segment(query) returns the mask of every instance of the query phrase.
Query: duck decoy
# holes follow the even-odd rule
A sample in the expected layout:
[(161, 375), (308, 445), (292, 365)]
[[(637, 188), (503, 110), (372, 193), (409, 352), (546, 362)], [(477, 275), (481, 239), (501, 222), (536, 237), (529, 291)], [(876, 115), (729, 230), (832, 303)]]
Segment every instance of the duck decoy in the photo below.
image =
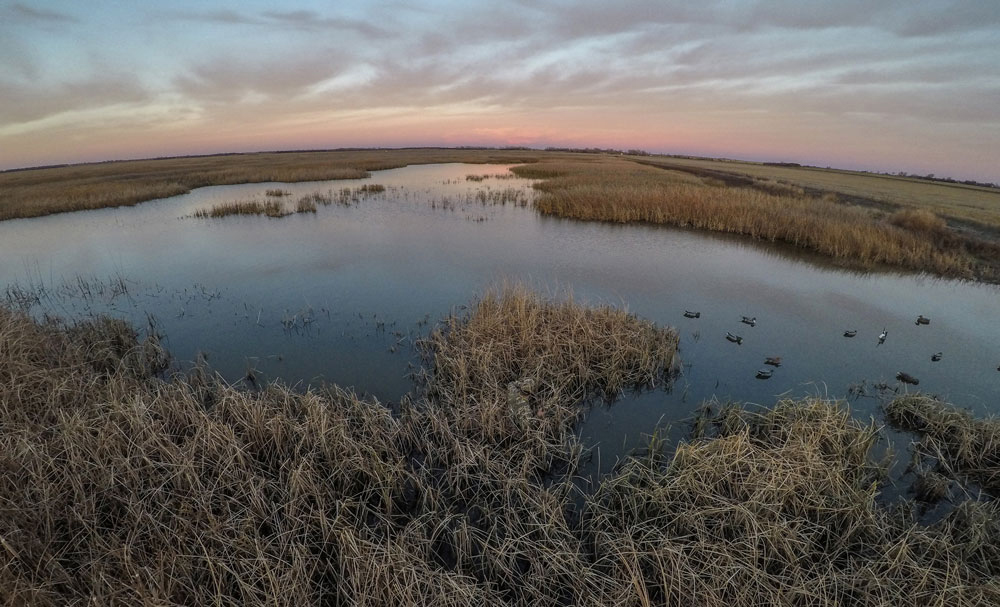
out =
[(687, 318), (700, 318), (700, 312), (695, 311), (695, 312), (685, 310), (684, 314), (683, 315)]
[(726, 339), (736, 344), (741, 345), (743, 341), (743, 337), (730, 333), (732, 332), (727, 332)]
[(776, 367), (780, 367), (782, 363), (782, 357), (766, 357), (765, 364)]
[(937, 352), (931, 356), (931, 361), (935, 362), (940, 361), (943, 356), (943, 352)]
[(843, 337), (851, 338), (855, 337), (857, 334), (857, 330), (848, 330), (843, 333)]
[(766, 369), (761, 369), (756, 372), (756, 379), (769, 379), (773, 374), (773, 369), (764, 370)]
[(887, 336), (887, 332), (885, 328), (884, 328), (881, 334), (879, 335), (878, 342), (879, 345), (883, 344)]
[(930, 319), (922, 315), (918, 315), (917, 319), (915, 324), (920, 325), (927, 325), (930, 323)]
[(742, 316), (742, 318), (741, 322), (750, 326), (753, 327), (756, 325), (756, 317), (752, 317)]
[(901, 371), (896, 374), (896, 379), (904, 383), (915, 385), (919, 385), (919, 380), (915, 377), (904, 372)]

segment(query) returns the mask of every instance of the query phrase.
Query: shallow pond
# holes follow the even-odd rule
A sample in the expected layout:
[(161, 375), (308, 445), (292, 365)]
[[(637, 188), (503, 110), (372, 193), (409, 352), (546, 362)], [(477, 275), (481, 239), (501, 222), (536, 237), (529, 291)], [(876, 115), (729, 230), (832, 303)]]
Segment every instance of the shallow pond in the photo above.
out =
[[(33, 309), (74, 317), (106, 311), (144, 326), (152, 314), (176, 360), (189, 362), (201, 355), (230, 381), (237, 382), (249, 372), (295, 384), (334, 382), (394, 403), (413, 387), (409, 375), (417, 361), (411, 344), (442, 317), (468, 303), (485, 288), (507, 277), (526, 280), (544, 292), (572, 292), (577, 301), (623, 305), (638, 315), (680, 329), (683, 372), (670, 391), (656, 390), (592, 410), (580, 430), (587, 445), (600, 445), (602, 471), (659, 425), (671, 425), (674, 438), (682, 435), (696, 406), (706, 399), (737, 400), (768, 405), (780, 397), (813, 394), (843, 398), (879, 383), (904, 390), (894, 377), (899, 370), (920, 378), (920, 389), (982, 414), (1000, 408), (1000, 291), (995, 287), (909, 275), (852, 273), (782, 247), (734, 238), (652, 226), (588, 223), (543, 217), (521, 203), (532, 197), (531, 181), (511, 178), (506, 166), (452, 165), (415, 166), (378, 172), (366, 180), (206, 187), (181, 196), (140, 205), (0, 223), (0, 282), (10, 300), (39, 298)], [(193, 213), (224, 201), (267, 198), (266, 189), (283, 189), (288, 208), (301, 196), (357, 188), (370, 182), (386, 186), (384, 193), (348, 195), (345, 204), (320, 205), (318, 211), (277, 218), (234, 216), (216, 219), (194, 218)], [(875, 398), (854, 398), (851, 405), (859, 416), (879, 415)], [(783, 363), (767, 381), (754, 377), (768, 356), (781, 356)], [(742, 336), (742, 346), (726, 341), (727, 331)], [(919, 313), (932, 319), (929, 325), (914, 324)], [(754, 327), (739, 322), (743, 315), (758, 319)], [(684, 310), (700, 311), (700, 319), (684, 318)], [(878, 346), (878, 334), (885, 328), (888, 339)], [(843, 337), (844, 330), (857, 330), (855, 338)], [(466, 175), (492, 175), (476, 182)]]

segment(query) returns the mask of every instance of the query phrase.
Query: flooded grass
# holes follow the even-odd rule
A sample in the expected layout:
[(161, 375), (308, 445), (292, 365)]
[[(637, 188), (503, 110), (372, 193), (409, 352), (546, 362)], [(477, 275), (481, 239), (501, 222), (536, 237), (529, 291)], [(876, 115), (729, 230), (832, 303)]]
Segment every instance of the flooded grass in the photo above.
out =
[(296, 213), (317, 213), (317, 205), (315, 199), (308, 197), (301, 197), (296, 204)]
[(848, 266), (866, 268), (893, 266), (945, 276), (1000, 281), (1000, 245), (968, 237), (948, 229), (943, 220), (927, 209), (902, 211), (886, 218), (881, 211), (839, 203), (834, 196), (813, 197), (794, 187), (769, 188), (729, 185), (716, 179), (656, 168), (615, 157), (573, 162), (544, 162), (511, 169), (523, 177), (546, 179), (535, 186), (542, 191), (534, 206), (542, 213), (585, 220), (655, 223), (739, 234), (763, 240), (786, 243), (828, 256)]
[(219, 218), (234, 215), (262, 215), (274, 218), (282, 217), (291, 214), (281, 202), (269, 200), (265, 201), (251, 200), (235, 201), (214, 205), (209, 209), (196, 211), (193, 215), (199, 218)]
[(918, 433), (922, 438), (914, 447), (916, 462), (914, 467), (949, 479), (970, 481), (995, 495), (1000, 495), (1000, 419), (993, 417), (985, 419), (976, 419), (968, 412), (951, 406), (927, 395), (916, 394), (899, 397), (887, 404), (885, 410), (887, 420), (895, 426), (907, 431)]
[(667, 605), (880, 605), (945, 603), (967, 605), (992, 604), (1000, 598), (999, 571), (1000, 510), (996, 503), (967, 502), (932, 527), (914, 524), (907, 508), (891, 509), (878, 505), (878, 487), (885, 479), (885, 467), (871, 456), (878, 428), (852, 419), (845, 408), (819, 399), (780, 402), (773, 409), (754, 412), (732, 405), (709, 417), (712, 436), (679, 445), (671, 459), (652, 449), (645, 458), (633, 458), (602, 484), (590, 505), (584, 525), (593, 535), (594, 551), (607, 562), (609, 576), (632, 582), (632, 604)]
[(542, 298), (515, 284), (492, 290), (442, 322), (421, 345), (425, 368), (422, 394), (391, 408), (336, 388), (298, 392), (277, 385), (238, 391), (199, 366), (185, 376), (161, 379), (166, 356), (153, 329), (145, 340), (121, 321), (98, 319), (72, 325), (0, 309), (0, 598), (3, 604), (181, 604), (606, 605), (915, 604), (984, 605), (1000, 601), (1000, 513), (995, 502), (966, 501), (931, 527), (914, 523), (909, 508), (878, 505), (886, 464), (872, 454), (880, 430), (852, 418), (844, 406), (815, 399), (782, 402), (769, 412), (730, 406), (704, 413), (700, 434), (670, 454), (655, 436), (644, 454), (624, 461), (579, 508), (571, 476), (584, 455), (573, 429), (589, 400), (670, 380), (678, 335), (613, 307), (583, 307), (567, 297)]

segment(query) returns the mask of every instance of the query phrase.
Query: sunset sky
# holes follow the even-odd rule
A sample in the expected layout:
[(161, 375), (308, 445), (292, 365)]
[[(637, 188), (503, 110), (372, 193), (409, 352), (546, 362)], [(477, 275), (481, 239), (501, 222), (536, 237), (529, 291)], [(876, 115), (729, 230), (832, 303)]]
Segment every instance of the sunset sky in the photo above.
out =
[(0, 169), (68, 162), (219, 152), (350, 147), (504, 145), (637, 148), (657, 152), (765, 160), (1000, 181), (1000, 2), (993, 0), (668, 1), (664, 0), (487, 1), (169, 2), (0, 0)]

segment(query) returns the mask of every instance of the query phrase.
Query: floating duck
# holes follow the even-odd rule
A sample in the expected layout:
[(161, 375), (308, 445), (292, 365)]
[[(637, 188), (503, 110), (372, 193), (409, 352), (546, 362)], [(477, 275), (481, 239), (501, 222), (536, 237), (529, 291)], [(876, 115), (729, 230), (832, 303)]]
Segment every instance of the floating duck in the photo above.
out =
[(780, 367), (782, 363), (782, 357), (767, 357), (764, 364), (776, 367)]
[(694, 312), (685, 310), (685, 311), (683, 315), (688, 318), (700, 318), (700, 312)]
[(741, 345), (743, 341), (743, 337), (735, 335), (730, 332), (727, 332), (726, 339), (736, 344)]
[(761, 369), (756, 372), (756, 379), (769, 379), (773, 374), (773, 369), (765, 370), (766, 369)]
[(752, 327), (756, 325), (756, 317), (752, 317), (742, 316), (742, 318), (741, 322), (745, 324), (749, 325)]
[(879, 345), (883, 344), (887, 336), (887, 332), (885, 328), (884, 328), (881, 334), (879, 335), (878, 342)]
[(940, 361), (943, 355), (943, 353), (941, 352), (937, 352), (931, 356), (931, 361), (935, 362)]
[(904, 372), (901, 371), (896, 374), (896, 379), (904, 383), (915, 385), (919, 385), (919, 379), (915, 378), (915, 377)]
[(844, 337), (851, 338), (855, 337), (857, 334), (857, 330), (848, 330), (843, 333)]
[(922, 315), (918, 315), (915, 324), (920, 325), (927, 325), (930, 323), (930, 319)]

